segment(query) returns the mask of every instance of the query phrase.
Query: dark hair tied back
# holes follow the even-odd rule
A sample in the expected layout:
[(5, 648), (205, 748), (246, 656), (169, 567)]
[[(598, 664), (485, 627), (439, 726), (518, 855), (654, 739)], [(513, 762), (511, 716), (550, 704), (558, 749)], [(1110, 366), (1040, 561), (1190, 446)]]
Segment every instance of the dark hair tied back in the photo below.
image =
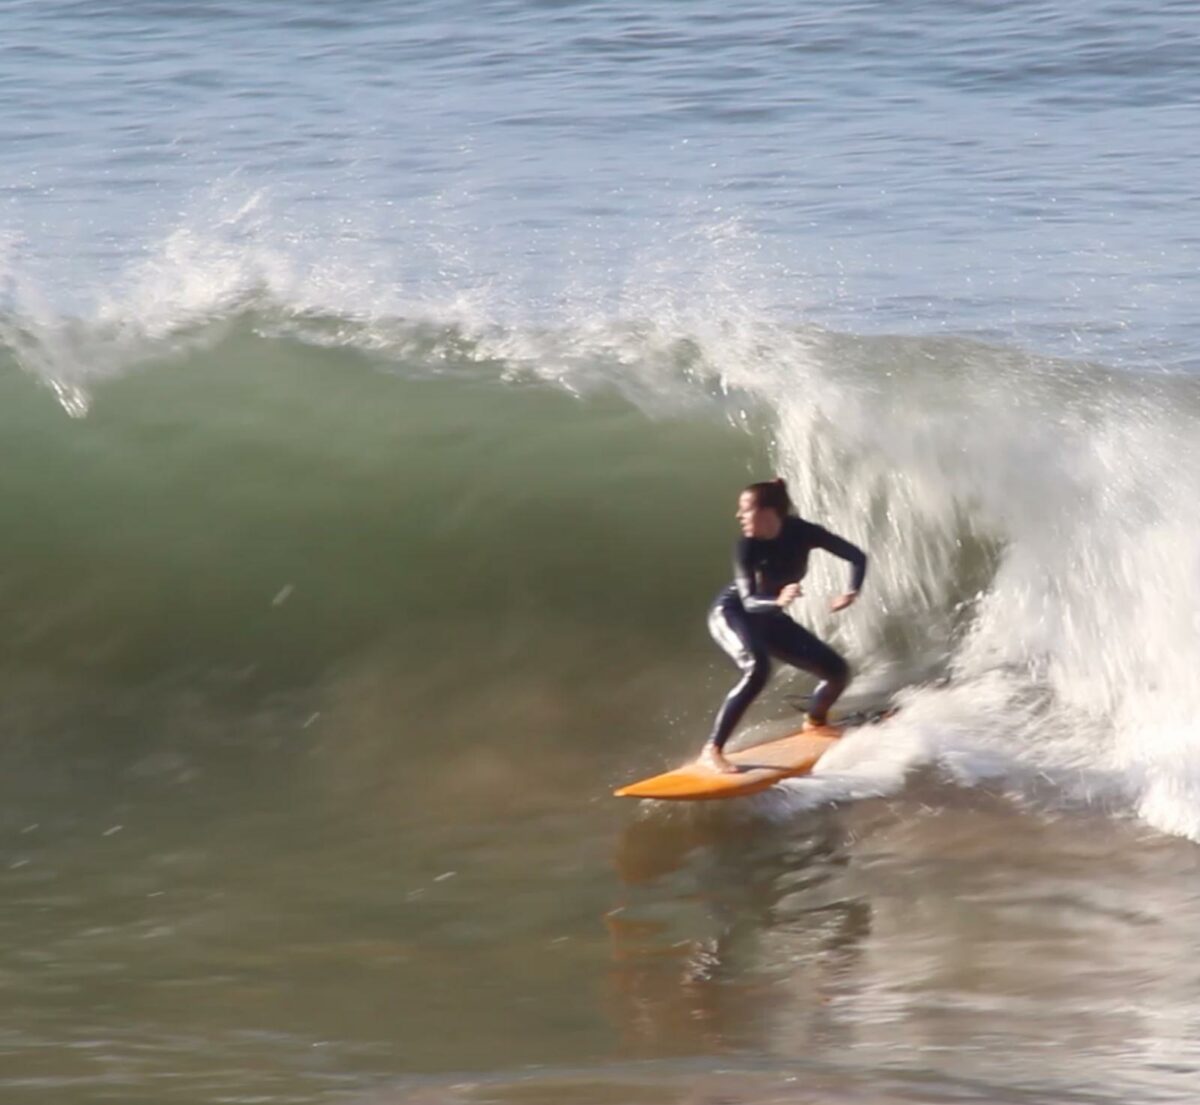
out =
[(744, 489), (755, 496), (755, 503), (760, 509), (767, 508), (776, 510), (782, 518), (792, 513), (792, 503), (788, 493), (786, 483), (783, 478), (778, 477), (772, 480), (753, 483)]

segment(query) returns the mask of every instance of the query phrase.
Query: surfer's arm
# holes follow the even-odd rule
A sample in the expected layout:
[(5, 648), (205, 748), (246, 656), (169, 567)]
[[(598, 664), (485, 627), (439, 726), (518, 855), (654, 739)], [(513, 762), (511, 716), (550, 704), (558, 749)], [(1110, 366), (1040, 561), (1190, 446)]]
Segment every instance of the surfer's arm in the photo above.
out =
[(756, 593), (755, 574), (750, 561), (749, 542), (743, 538), (737, 545), (734, 560), (734, 582), (743, 607), (749, 613), (760, 613), (780, 610), (778, 596), (761, 595)]
[(857, 546), (846, 540), (819, 526), (813, 526), (814, 545), (850, 563), (852, 567), (852, 575), (849, 594), (857, 594), (861, 588), (865, 578), (868, 559), (866, 553)]

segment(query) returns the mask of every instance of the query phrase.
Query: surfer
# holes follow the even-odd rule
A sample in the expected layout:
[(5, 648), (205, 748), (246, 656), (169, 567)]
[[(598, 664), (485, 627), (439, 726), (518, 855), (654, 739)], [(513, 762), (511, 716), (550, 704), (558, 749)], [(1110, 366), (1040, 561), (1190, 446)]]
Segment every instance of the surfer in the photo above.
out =
[(740, 668), (743, 677), (729, 693), (718, 712), (699, 762), (723, 773), (736, 770), (723, 753), (724, 745), (750, 705), (763, 689), (770, 675), (772, 657), (817, 676), (820, 680), (811, 700), (805, 728), (826, 725), (828, 711), (849, 683), (850, 669), (842, 656), (788, 616), (786, 610), (802, 593), (801, 585), (812, 549), (823, 549), (852, 564), (850, 589), (833, 600), (830, 609), (840, 611), (854, 603), (865, 577), (868, 557), (860, 548), (820, 526), (796, 516), (783, 478), (750, 484), (739, 495), (736, 517), (742, 533), (734, 554), (735, 581), (718, 595), (710, 610), (708, 624), (712, 637)]

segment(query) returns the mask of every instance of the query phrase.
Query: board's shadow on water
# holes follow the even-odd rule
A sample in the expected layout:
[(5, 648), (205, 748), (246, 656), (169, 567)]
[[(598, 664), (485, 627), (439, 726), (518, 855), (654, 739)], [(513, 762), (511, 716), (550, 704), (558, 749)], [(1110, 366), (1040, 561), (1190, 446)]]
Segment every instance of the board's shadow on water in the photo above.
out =
[(633, 1053), (674, 1054), (728, 1052), (761, 1045), (777, 1004), (794, 1002), (797, 988), (811, 993), (815, 1030), (828, 989), (850, 973), (871, 925), (871, 905), (843, 885), (842, 873), (848, 862), (847, 837), (839, 810), (822, 808), (777, 825), (736, 808), (689, 807), (664, 810), (659, 807), (629, 823), (618, 838), (614, 861), (621, 883), (620, 899), (604, 917), (611, 941), (610, 1007), (624, 1043)]

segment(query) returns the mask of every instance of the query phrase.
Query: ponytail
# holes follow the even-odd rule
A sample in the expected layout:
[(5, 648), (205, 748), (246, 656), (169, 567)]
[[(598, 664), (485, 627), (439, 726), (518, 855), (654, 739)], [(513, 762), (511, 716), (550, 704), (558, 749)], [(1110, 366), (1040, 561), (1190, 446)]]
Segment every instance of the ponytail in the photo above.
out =
[(789, 496), (785, 480), (779, 476), (772, 480), (758, 482), (748, 485), (743, 491), (754, 494), (756, 506), (761, 509), (765, 508), (774, 509), (779, 515), (781, 519), (792, 513), (793, 505)]

